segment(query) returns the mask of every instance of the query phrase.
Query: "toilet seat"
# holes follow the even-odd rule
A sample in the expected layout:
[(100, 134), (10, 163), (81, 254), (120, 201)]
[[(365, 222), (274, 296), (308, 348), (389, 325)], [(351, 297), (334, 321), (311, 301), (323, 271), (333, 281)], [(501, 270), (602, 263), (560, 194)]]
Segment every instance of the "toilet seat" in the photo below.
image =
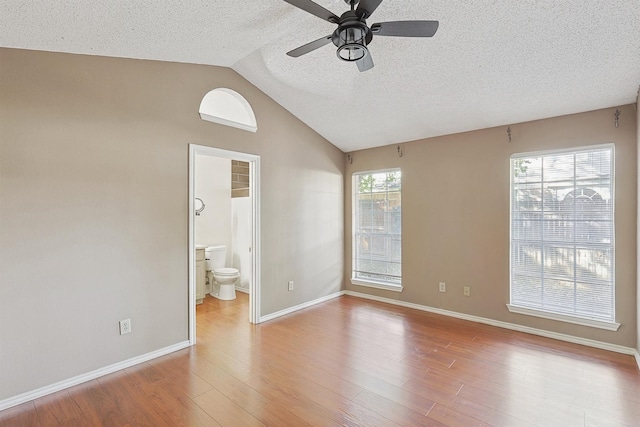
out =
[(223, 268), (215, 269), (213, 273), (216, 275), (223, 276), (231, 276), (239, 274), (239, 270), (234, 268), (225, 268), (227, 267)]

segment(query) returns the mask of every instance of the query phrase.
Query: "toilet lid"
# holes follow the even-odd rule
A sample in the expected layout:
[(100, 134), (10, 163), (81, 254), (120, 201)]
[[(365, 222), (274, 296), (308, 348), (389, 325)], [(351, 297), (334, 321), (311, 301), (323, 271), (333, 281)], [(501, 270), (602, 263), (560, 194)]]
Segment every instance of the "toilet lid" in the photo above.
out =
[(238, 270), (234, 268), (221, 268), (214, 270), (214, 274), (223, 275), (233, 275), (238, 274)]

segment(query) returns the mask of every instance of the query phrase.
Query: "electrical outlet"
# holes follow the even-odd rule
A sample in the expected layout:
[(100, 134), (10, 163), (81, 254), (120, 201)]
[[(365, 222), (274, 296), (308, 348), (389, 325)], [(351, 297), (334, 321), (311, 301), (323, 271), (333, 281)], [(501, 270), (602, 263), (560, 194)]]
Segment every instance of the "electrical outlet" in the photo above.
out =
[(119, 325), (120, 331), (120, 335), (131, 333), (131, 321), (130, 319), (120, 320)]
[(293, 291), (294, 289), (294, 281), (289, 281), (288, 284), (288, 289), (289, 291)]
[(470, 287), (464, 287), (464, 296), (470, 296)]
[(445, 282), (440, 282), (439, 285), (439, 291), (442, 292), (446, 292), (446, 286)]

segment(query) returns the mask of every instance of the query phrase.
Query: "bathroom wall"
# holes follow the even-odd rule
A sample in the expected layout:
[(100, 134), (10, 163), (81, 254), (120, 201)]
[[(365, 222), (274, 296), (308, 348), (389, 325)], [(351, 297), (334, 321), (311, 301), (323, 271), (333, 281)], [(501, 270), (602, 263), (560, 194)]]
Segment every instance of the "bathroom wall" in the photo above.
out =
[(251, 272), (251, 232), (252, 227), (251, 214), (251, 199), (248, 197), (233, 197), (231, 201), (232, 233), (232, 244), (231, 246), (232, 264), (228, 264), (238, 269), (240, 273), (240, 277), (236, 283), (236, 288), (246, 292), (249, 291)]
[(231, 249), (232, 244), (231, 187), (231, 160), (227, 159), (203, 155), (195, 155), (195, 197), (201, 198), (205, 204), (205, 209), (201, 214), (195, 217), (195, 238), (196, 244), (211, 245), (225, 245), (227, 249), (227, 257), (226, 266), (231, 265), (232, 259)]
[(248, 162), (233, 160), (232, 163), (232, 197), (249, 197), (250, 177), (250, 166)]

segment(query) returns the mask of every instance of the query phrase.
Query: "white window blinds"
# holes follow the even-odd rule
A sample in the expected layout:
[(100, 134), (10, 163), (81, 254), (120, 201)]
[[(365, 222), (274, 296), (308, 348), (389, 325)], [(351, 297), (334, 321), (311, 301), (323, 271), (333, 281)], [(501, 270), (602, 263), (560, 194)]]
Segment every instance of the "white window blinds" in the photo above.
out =
[(352, 279), (399, 286), (401, 284), (401, 170), (384, 171), (353, 174), (353, 245)]
[(552, 153), (515, 155), (511, 159), (512, 182), (511, 205), (511, 305), (520, 307), (605, 322), (615, 322), (614, 289), (614, 176), (613, 145), (594, 148)]

